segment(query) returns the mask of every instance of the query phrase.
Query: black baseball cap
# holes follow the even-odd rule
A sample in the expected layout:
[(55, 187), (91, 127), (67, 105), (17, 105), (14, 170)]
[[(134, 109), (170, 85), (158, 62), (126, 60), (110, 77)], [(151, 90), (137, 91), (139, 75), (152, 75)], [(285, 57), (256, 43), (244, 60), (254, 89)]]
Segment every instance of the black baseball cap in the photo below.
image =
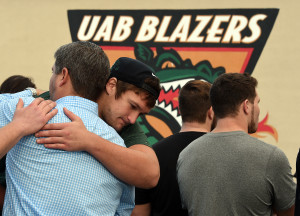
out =
[(151, 94), (157, 99), (159, 95), (159, 91), (153, 88), (144, 82), (145, 79), (149, 77), (154, 77), (158, 78), (154, 75), (154, 70), (150, 67), (142, 62), (138, 60), (129, 58), (127, 57), (121, 57), (115, 62), (111, 69), (109, 78), (114, 77), (118, 79), (119, 80), (132, 84), (147, 91)]

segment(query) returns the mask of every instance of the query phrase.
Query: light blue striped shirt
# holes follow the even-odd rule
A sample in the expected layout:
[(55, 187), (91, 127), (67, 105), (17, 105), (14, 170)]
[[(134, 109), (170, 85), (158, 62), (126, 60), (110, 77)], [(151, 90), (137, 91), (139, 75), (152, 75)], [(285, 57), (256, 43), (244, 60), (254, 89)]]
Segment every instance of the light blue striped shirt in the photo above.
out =
[[(124, 183), (112, 175), (105, 167), (89, 154), (85, 152), (69, 152), (58, 150), (47, 149), (42, 145), (37, 145), (35, 136), (31, 135), (22, 138), (7, 154), (6, 165), (6, 175), (7, 187), (3, 214), (8, 216), (17, 215), (91, 215), (111, 216), (118, 215), (124, 216), (130, 215), (134, 205), (134, 187)], [(64, 106), (77, 115), (80, 116), (88, 130), (110, 141), (122, 146), (125, 146), (123, 141), (115, 130), (98, 117), (98, 109), (97, 104), (91, 101), (80, 97), (72, 96), (67, 96), (56, 101), (57, 103), (58, 114), (49, 121), (49, 123), (69, 122), (63, 111)], [(34, 97), (23, 97), (31, 93), (27, 90), (20, 93), (14, 94), (4, 94), (0, 95), (0, 127), (4, 126), (12, 120), (13, 116), (19, 96), (22, 96), (25, 106), (31, 103), (34, 99)]]

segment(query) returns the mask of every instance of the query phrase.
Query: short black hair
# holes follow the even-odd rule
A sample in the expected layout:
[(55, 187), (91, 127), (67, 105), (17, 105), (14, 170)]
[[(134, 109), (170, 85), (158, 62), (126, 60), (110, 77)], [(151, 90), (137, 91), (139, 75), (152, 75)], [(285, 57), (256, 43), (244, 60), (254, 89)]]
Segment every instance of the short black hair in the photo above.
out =
[(219, 76), (214, 82), (211, 88), (210, 92), (210, 96), (212, 107), (217, 118), (223, 118), (229, 116), (236, 116), (238, 112), (238, 108), (244, 100), (248, 99), (253, 104), (256, 96), (256, 88), (258, 83), (256, 79), (247, 73), (242, 74), (240, 73), (226, 73)]
[(209, 94), (211, 84), (205, 81), (197, 80), (193, 80), (188, 82), (181, 88), (181, 89), (179, 93), (179, 99), (178, 97), (179, 104), (179, 108), (181, 116), (183, 122), (192, 122), (205, 123), (208, 110), (210, 109), (211, 105)]
[(104, 89), (109, 75), (109, 71), (110, 67), (109, 60), (107, 56), (101, 47), (91, 42), (78, 41), (61, 46), (55, 53), (55, 66), (56, 74), (60, 74), (63, 68), (67, 68), (69, 73), (70, 78), (75, 92), (82, 97), (89, 99), (93, 101), (96, 101)]

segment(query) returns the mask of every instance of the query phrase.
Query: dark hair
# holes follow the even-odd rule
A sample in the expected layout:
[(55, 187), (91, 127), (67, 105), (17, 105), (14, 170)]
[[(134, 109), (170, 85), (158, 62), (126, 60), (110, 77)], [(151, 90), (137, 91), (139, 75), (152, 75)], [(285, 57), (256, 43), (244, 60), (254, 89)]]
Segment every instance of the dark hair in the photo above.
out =
[(14, 93), (19, 92), (24, 90), (28, 87), (36, 88), (36, 86), (33, 82), (31, 78), (22, 76), (23, 75), (13, 75), (15, 76), (11, 76), (8, 78), (1, 84), (0, 89), (0, 93)]
[[(140, 88), (132, 84), (119, 80), (117, 82), (117, 87), (116, 85), (117, 90), (116, 95), (116, 99), (120, 97), (121, 95), (127, 91), (133, 91), (137, 94), (139, 95), (141, 94), (143, 99), (147, 101), (147, 103), (146, 103), (148, 107), (153, 108), (156, 102), (156, 98), (150, 93), (146, 90), (142, 88)], [(156, 91), (159, 92), (161, 91), (160, 80), (156, 77), (152, 76), (154, 77), (149, 77), (144, 80), (144, 83), (151, 87)]]
[(69, 73), (70, 78), (75, 92), (82, 97), (89, 99), (95, 102), (105, 87), (106, 81), (109, 75), (110, 66), (108, 58), (102, 49), (102, 48), (97, 45), (90, 42), (77, 41), (72, 43), (61, 46), (55, 53), (55, 68), (57, 74), (61, 73), (63, 68), (67, 68)]
[(244, 100), (248, 99), (253, 104), (256, 95), (257, 80), (253, 77), (246, 73), (242, 74), (238, 73), (227, 73), (219, 76), (214, 82), (211, 88), (210, 92), (210, 96), (213, 109), (215, 114), (217, 118), (223, 118), (229, 116), (236, 116), (238, 112), (239, 107)]
[(187, 82), (180, 90), (178, 99), (179, 101), (179, 108), (181, 116), (183, 122), (194, 122), (205, 123), (206, 119), (207, 113), (211, 106), (209, 95), (211, 84), (207, 82), (198, 80), (194, 80)]

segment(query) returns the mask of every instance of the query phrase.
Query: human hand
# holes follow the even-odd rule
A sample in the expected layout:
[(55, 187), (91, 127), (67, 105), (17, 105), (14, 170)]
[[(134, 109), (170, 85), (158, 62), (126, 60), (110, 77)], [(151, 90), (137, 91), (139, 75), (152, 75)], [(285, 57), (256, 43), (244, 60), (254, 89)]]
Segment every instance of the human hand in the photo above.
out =
[[(34, 135), (40, 139), (36, 139), (38, 144), (44, 144), (45, 148), (58, 149), (68, 151), (85, 151), (86, 146), (84, 143), (86, 139), (85, 136), (90, 132), (86, 128), (81, 119), (81, 118), (76, 115), (64, 107), (64, 112), (72, 122), (64, 123), (55, 123), (46, 125), (38, 132)], [(40, 137), (47, 137), (45, 138), (39, 138)]]
[(56, 103), (50, 100), (45, 100), (41, 98), (36, 99), (30, 104), (26, 107), (24, 107), (24, 103), (22, 99), (20, 98), (15, 111), (12, 122), (15, 126), (16, 129), (19, 130), (21, 135), (24, 136), (37, 132), (39, 130), (58, 112), (57, 109), (53, 109), (56, 105)]
[(44, 93), (45, 92), (47, 92), (45, 90), (37, 89), (36, 88), (37, 96), (38, 96)]

